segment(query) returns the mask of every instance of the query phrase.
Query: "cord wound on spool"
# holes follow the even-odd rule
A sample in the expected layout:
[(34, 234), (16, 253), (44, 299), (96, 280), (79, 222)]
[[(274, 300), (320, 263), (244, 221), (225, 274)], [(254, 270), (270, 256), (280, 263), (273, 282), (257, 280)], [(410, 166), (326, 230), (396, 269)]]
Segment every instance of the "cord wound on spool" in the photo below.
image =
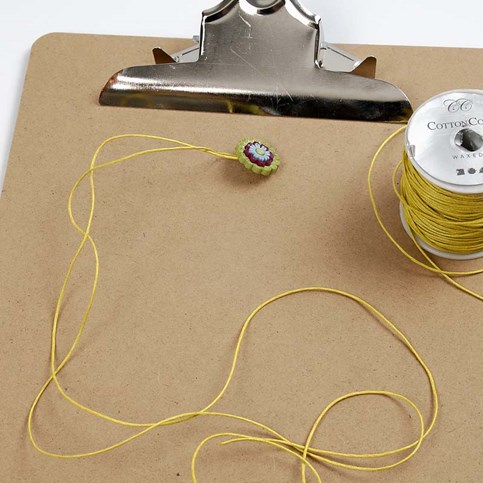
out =
[(408, 123), (400, 184), (401, 218), (406, 231), (428, 252), (450, 259), (470, 259), (483, 257), (483, 91), (471, 90), (460, 90), (447, 92), (434, 97), (420, 106)]

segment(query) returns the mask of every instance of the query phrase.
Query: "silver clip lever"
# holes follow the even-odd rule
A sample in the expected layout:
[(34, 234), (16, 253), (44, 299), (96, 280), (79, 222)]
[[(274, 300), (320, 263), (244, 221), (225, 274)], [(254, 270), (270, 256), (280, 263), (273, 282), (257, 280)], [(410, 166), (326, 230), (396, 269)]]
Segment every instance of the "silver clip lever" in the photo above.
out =
[(114, 75), (101, 92), (100, 103), (104, 105), (241, 113), (387, 122), (406, 122), (412, 114), (410, 102), (401, 90), (389, 83), (375, 79), (376, 59), (372, 57), (362, 60), (324, 41), (319, 17), (310, 13), (295, 0), (226, 0), (215, 7), (203, 12), (200, 38), (192, 47), (171, 55), (159, 48), (153, 50), (156, 65), (127, 68)]

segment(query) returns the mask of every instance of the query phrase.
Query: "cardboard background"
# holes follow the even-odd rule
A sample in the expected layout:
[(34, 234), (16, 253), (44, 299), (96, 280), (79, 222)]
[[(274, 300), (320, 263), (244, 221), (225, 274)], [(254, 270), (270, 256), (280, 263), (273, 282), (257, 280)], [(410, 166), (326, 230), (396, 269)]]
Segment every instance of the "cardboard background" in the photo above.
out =
[[(389, 472), (371, 475), (320, 468), (324, 481), (407, 482), (478, 482), (481, 474), (482, 412), (481, 304), (402, 258), (376, 225), (367, 194), (366, 175), (373, 152), (395, 125), (100, 107), (96, 102), (99, 91), (111, 74), (125, 66), (151, 63), (151, 49), (158, 44), (173, 52), (190, 42), (178, 40), (54, 34), (42, 38), (34, 45), (0, 207), (0, 311), (3, 408), (0, 412), (1, 449), (0, 472), (8, 481), (171, 481), (188, 482), (192, 451), (204, 437), (219, 431), (257, 432), (231, 421), (200, 418), (182, 425), (156, 430), (134, 443), (104, 456), (72, 461), (53, 460), (36, 453), (26, 437), (26, 418), (31, 402), (47, 376), (51, 320), (60, 284), (80, 236), (69, 226), (65, 201), (75, 179), (87, 168), (96, 146), (110, 135), (132, 132), (158, 134), (230, 152), (242, 136), (259, 135), (277, 147), (284, 163), (278, 174), (264, 180), (244, 170), (239, 164), (198, 153), (153, 155), (98, 174), (97, 178), (98, 202), (93, 232), (101, 254), (100, 287), (89, 325), (78, 351), (60, 378), (68, 393), (96, 409), (131, 420), (151, 421), (203, 407), (221, 389), (243, 319), (261, 302), (284, 290), (317, 284), (343, 289), (364, 297), (395, 322), (410, 339), (434, 372), (441, 399), (441, 413), (435, 431), (412, 462)], [(303, 294), (283, 300), (262, 312), (249, 331), (233, 384), (216, 409), (255, 418), (302, 443), (319, 412), (336, 397), (355, 390), (386, 389), (401, 392), (417, 402), (429, 418), (429, 389), (423, 373), (402, 345), (356, 304), (333, 295)], [(351, 47), (352, 51), (379, 57), (378, 77), (399, 85), (416, 105), (443, 90), (481, 87), (483, 51), (475, 50), (382, 47)], [(384, 451), (414, 440), (418, 426), (405, 408), (379, 397), (350, 401), (331, 412), (315, 439), (317, 446), (341, 451)], [(290, 482), (299, 480), (300, 464), (276, 450), (251, 444), (222, 448), (213, 443), (204, 449), (199, 464), (199, 481)], [(79, 413), (50, 389), (36, 414), (34, 428), (40, 444), (52, 451), (92, 451), (133, 433)], [(85, 250), (61, 317), (59, 356), (64, 353), (79, 324), (93, 270), (92, 252)], [(375, 190), (385, 220), (398, 238), (410, 246), (402, 230), (388, 178), (402, 147), (402, 139), (392, 144), (381, 158), (375, 178)], [(103, 160), (157, 143), (121, 142), (104, 153)], [(87, 191), (81, 190), (74, 206), (79, 219), (85, 219)], [(464, 282), (482, 293), (482, 276)]]

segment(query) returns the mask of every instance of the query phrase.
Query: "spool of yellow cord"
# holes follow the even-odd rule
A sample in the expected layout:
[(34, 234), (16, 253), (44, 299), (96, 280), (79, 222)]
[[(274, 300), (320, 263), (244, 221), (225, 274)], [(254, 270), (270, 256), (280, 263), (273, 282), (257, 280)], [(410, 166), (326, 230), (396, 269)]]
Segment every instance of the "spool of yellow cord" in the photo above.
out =
[(434, 97), (422, 104), (409, 121), (406, 131), (405, 151), (401, 165), (401, 177), (399, 195), (401, 203), (401, 218), (406, 231), (427, 252), (450, 259), (465, 260), (483, 257), (483, 91), (471, 90), (449, 91)]

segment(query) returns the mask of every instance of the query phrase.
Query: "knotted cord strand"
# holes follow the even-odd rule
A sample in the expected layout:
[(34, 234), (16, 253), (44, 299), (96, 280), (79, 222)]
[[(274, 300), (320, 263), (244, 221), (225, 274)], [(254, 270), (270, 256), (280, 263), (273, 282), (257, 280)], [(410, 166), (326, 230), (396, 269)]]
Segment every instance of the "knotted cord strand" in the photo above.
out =
[[(258, 306), (245, 321), (239, 334), (232, 362), (225, 382), (220, 391), (207, 406), (199, 410), (175, 415), (155, 422), (134, 422), (112, 417), (79, 402), (65, 392), (59, 380), (59, 374), (71, 358), (84, 332), (95, 299), (100, 273), (99, 254), (91, 232), (96, 203), (95, 188), (95, 173), (126, 161), (152, 154), (183, 150), (199, 151), (228, 160), (236, 160), (237, 156), (167, 138), (137, 134), (128, 134), (109, 138), (101, 144), (94, 154), (89, 169), (84, 172), (75, 183), (68, 198), (68, 211), (70, 222), (82, 238), (68, 267), (57, 302), (52, 325), (50, 361), (50, 376), (41, 388), (33, 402), (28, 415), (28, 432), (30, 441), (36, 450), (47, 456), (64, 459), (73, 459), (101, 455), (134, 441), (156, 428), (186, 422), (195, 417), (217, 417), (245, 422), (247, 426), (261, 429), (268, 434), (264, 438), (234, 433), (223, 433), (212, 435), (201, 442), (193, 455), (191, 468), (192, 478), (196, 483), (196, 460), (203, 446), (212, 440), (224, 438), (223, 445), (246, 442), (267, 445), (280, 450), (298, 459), (302, 466), (302, 482), (306, 483), (306, 472), (307, 468), (320, 483), (320, 475), (310, 460), (316, 461), (342, 468), (360, 471), (384, 471), (401, 465), (413, 457), (435, 426), (439, 408), (436, 385), (431, 371), (407, 338), (390, 320), (370, 304), (357, 296), (341, 290), (323, 287), (309, 287), (288, 291), (271, 298)], [(370, 390), (351, 393), (336, 399), (325, 408), (312, 426), (304, 445), (292, 442), (270, 427), (248, 418), (233, 414), (210, 411), (223, 397), (233, 379), (246, 333), (254, 317), (269, 305), (286, 297), (306, 292), (329, 293), (345, 297), (359, 304), (379, 319), (387, 329), (401, 341), (423, 369), (430, 385), (432, 401), (432, 414), (426, 427), (422, 412), (415, 403), (408, 398), (395, 392)], [(314, 435), (328, 412), (335, 406), (349, 399), (369, 395), (377, 395), (391, 398), (404, 402), (417, 414), (420, 427), (418, 438), (406, 446), (380, 453), (356, 454), (319, 449), (311, 446)], [(44, 449), (37, 443), (33, 429), (33, 417), (44, 394), (52, 382), (63, 399), (78, 409), (91, 415), (117, 425), (138, 428), (135, 434), (112, 445), (91, 452), (73, 454), (55, 453)], [(95, 269), (89, 299), (76, 335), (66, 355), (58, 362), (56, 357), (58, 328), (66, 291), (80, 255), (88, 244), (93, 250)], [(141, 138), (170, 143), (176, 146), (155, 148), (141, 151), (97, 165), (99, 154), (106, 145), (114, 141), (128, 138)], [(90, 209), (85, 229), (78, 224), (73, 213), (72, 204), (77, 188), (88, 178), (90, 188)], [(400, 460), (390, 465), (368, 466), (344, 463), (339, 459), (372, 460), (401, 454)]]

